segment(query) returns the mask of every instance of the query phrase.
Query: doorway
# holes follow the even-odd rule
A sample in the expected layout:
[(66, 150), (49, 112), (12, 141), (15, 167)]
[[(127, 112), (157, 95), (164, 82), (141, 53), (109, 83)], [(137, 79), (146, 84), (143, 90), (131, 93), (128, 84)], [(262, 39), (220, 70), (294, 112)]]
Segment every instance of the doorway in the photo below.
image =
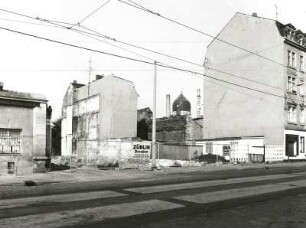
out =
[(286, 156), (293, 157), (298, 156), (299, 152), (298, 146), (299, 146), (298, 142), (299, 138), (298, 135), (286, 135)]

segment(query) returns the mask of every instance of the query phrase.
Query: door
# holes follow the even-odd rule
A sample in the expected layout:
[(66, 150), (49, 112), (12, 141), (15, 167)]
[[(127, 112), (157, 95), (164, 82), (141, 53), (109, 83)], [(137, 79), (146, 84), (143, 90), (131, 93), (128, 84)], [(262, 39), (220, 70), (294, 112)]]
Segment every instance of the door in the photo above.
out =
[(286, 156), (293, 157), (298, 156), (298, 136), (296, 135), (286, 135)]

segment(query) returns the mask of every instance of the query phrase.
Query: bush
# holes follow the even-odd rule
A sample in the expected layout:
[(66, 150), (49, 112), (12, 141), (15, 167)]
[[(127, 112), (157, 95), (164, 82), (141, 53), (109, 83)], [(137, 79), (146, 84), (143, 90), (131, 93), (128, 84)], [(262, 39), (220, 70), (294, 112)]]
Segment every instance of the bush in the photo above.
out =
[(98, 168), (104, 170), (110, 169), (114, 169), (119, 167), (119, 165), (118, 161), (114, 162), (106, 162), (103, 164), (101, 164), (97, 165)]
[(222, 156), (211, 154), (204, 154), (206, 155), (201, 155), (195, 158), (196, 161), (200, 162), (204, 162), (209, 164), (218, 162), (226, 162), (225, 158)]

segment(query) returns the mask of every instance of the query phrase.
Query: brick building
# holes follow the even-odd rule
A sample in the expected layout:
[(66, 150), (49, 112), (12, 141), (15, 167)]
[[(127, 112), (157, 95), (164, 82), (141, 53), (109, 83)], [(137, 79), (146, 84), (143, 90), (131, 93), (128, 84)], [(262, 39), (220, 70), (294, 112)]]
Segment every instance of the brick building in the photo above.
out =
[[(182, 92), (173, 103), (172, 106), (172, 112), (168, 110), (167, 111), (168, 116), (156, 119), (156, 141), (166, 143), (185, 144), (191, 141), (201, 140), (203, 131), (202, 129), (203, 125), (203, 117), (192, 118), (190, 114), (191, 110), (191, 105)], [(142, 139), (152, 139), (152, 111), (148, 108), (138, 109), (138, 125), (139, 127), (137, 135)], [(167, 110), (170, 109), (170, 95), (167, 95)], [(148, 136), (148, 138), (141, 138), (142, 135)]]

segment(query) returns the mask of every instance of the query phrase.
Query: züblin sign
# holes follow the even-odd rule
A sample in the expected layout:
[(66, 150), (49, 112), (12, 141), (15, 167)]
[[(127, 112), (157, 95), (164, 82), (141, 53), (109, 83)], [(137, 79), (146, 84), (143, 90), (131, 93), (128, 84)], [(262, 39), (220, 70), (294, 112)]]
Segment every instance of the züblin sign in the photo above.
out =
[(150, 157), (151, 147), (151, 142), (134, 142), (133, 144), (134, 156), (137, 157), (148, 158)]

